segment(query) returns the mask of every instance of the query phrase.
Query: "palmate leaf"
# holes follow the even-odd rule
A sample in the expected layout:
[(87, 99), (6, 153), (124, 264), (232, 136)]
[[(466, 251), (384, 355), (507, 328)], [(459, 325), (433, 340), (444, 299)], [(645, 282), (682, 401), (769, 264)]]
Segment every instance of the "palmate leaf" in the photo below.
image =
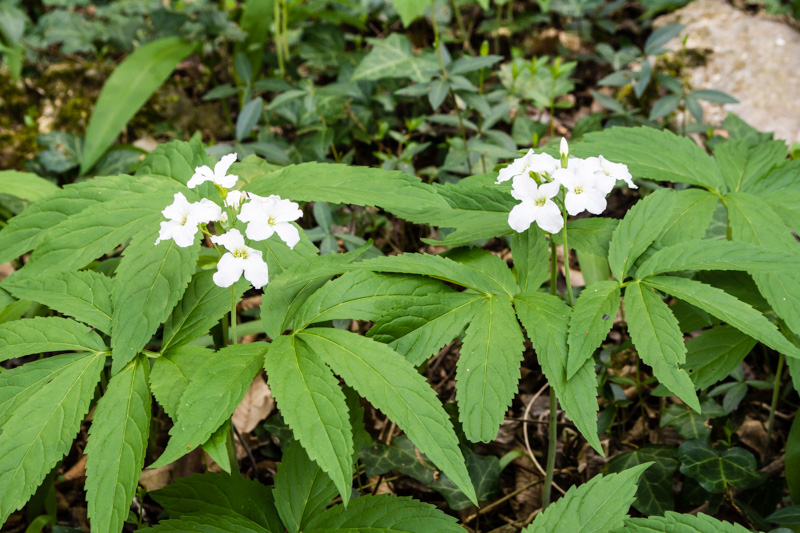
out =
[(628, 331), (641, 359), (652, 368), (656, 378), (673, 393), (696, 411), (700, 412), (700, 406), (691, 381), (687, 373), (678, 366), (685, 362), (686, 347), (676, 319), (668, 307), (654, 290), (637, 282), (633, 282), (626, 286), (624, 297)]
[(302, 332), (297, 335), (340, 376), (374, 406), (383, 412), (403, 430), (421, 451), (435, 464), (476, 504), (476, 499), (451, 422), (432, 390), (421, 375), (401, 356), (386, 346), (370, 339), (344, 331), (327, 328), (313, 328)]
[(168, 316), (185, 291), (194, 272), (199, 250), (197, 245), (181, 248), (171, 239), (154, 246), (160, 226), (153, 224), (137, 234), (124, 252), (114, 278), (113, 292), (114, 312), (112, 320), (112, 345), (113, 353), (112, 372), (116, 373), (142, 349)]
[(540, 365), (563, 408), (566, 414), (593, 448), (603, 454), (597, 432), (597, 380), (593, 363), (588, 360), (571, 379), (567, 380), (566, 375), (568, 351), (567, 342), (568, 332), (567, 325), (570, 309), (563, 301), (554, 296), (537, 292), (529, 292), (518, 295), (514, 301), (516, 312), (525, 329), (535, 351)]
[(549, 273), (549, 258), (548, 243), (543, 233), (539, 231), (526, 231), (522, 233), (514, 233), (511, 238), (511, 250), (514, 263), (514, 269), (518, 282), (519, 292), (535, 291), (547, 280)]
[(719, 202), (719, 198), (712, 193), (701, 189), (691, 189), (677, 191), (675, 203), (668, 222), (657, 241), (666, 246), (699, 239), (704, 237), (713, 217), (714, 212)]
[(786, 162), (786, 145), (782, 141), (752, 142), (740, 140), (721, 143), (714, 150), (717, 163), (726, 184), (731, 191), (757, 192), (757, 184), (759, 180), (773, 169)]
[(675, 532), (686, 533), (750, 533), (750, 531), (740, 525), (718, 520), (705, 514), (700, 513), (696, 516), (668, 511), (664, 517), (635, 518), (626, 519), (624, 528), (615, 529), (612, 533), (671, 533)]
[(57, 351), (80, 351), (103, 352), (108, 349), (100, 336), (82, 324), (70, 319), (57, 317), (38, 317), (30, 319), (24, 319), (3, 323), (0, 327), (0, 361), (37, 353)]
[(151, 397), (148, 385), (149, 361), (141, 354), (127, 365), (109, 381), (107, 391), (98, 403), (93, 416), (89, 439), (85, 452), (87, 456), (86, 467), (87, 477), (85, 485), (88, 505), (88, 515), (94, 530), (119, 532), (128, 516), (131, 502), (143, 467), (149, 432), (151, 409)]
[(459, 416), (465, 435), (473, 442), (481, 441), (488, 442), (495, 439), (506, 412), (517, 390), (523, 353), (524, 339), (510, 300), (503, 296), (492, 295), (487, 297), (476, 313), (466, 331), (457, 365), (456, 382), (457, 400), (459, 407)]
[(407, 358), (412, 365), (418, 365), (435, 354), (446, 344), (458, 336), (470, 322), (485, 299), (483, 295), (460, 292), (450, 292), (427, 296), (422, 298), (410, 307), (398, 307), (377, 319), (375, 325), (367, 332), (367, 336), (385, 344)]
[(303, 341), (293, 335), (278, 337), (271, 345), (264, 362), (270, 386), (284, 420), (311, 459), (331, 478), (346, 504), (350, 497), (353, 469), (353, 439), (345, 397), (339, 386), (338, 381), (325, 363), (321, 354), (305, 345)]
[[(149, 494), (173, 518), (199, 521), (206, 516), (216, 517), (219, 522), (210, 520), (211, 524), (228, 524), (228, 531), (242, 531), (237, 526), (241, 523), (255, 531), (267, 531), (271, 533), (281, 533), (283, 529), (275, 507), (272, 492), (262, 484), (239, 475), (232, 476), (224, 473), (205, 473), (179, 479), (170, 485)], [(171, 531), (184, 529), (156, 529), (158, 531)], [(158, 526), (178, 522), (171, 520)], [(186, 529), (190, 531), (206, 531), (202, 529)]]
[(432, 505), (414, 500), (408, 497), (401, 497), (386, 494), (376, 496), (368, 495), (355, 499), (346, 509), (340, 505), (332, 507), (320, 513), (309, 522), (306, 531), (308, 533), (355, 533), (359, 532), (390, 533), (429, 533), (434, 531), (438, 533), (461, 533), (463, 529), (454, 518), (443, 513)]
[(622, 524), (634, 499), (637, 480), (650, 464), (644, 464), (626, 470), (617, 474), (597, 475), (583, 485), (570, 488), (565, 495), (539, 514), (522, 533), (604, 533)]
[(68, 451), (84, 417), (88, 411), (105, 359), (105, 354), (91, 353), (70, 360), (57, 375), (22, 402), (3, 425), (0, 437), (0, 523), (4, 523), (12, 511), (20, 508), (34, 492), (47, 474)]
[(733, 489), (744, 489), (753, 487), (762, 481), (763, 475), (758, 471), (755, 457), (749, 452), (741, 448), (732, 448), (721, 453), (714, 449), (703, 439), (695, 439), (684, 442), (678, 449), (678, 458), (681, 463), (681, 473), (698, 481), (706, 491), (716, 494), (726, 493), (730, 485)]
[(612, 327), (620, 305), (621, 289), (618, 281), (600, 281), (585, 288), (580, 294), (570, 315), (568, 340), (569, 352), (566, 369), (566, 378), (570, 379), (590, 360), (594, 351), (606, 338)]
[(8, 279), (1, 284), (3, 288), (19, 299), (36, 301), (61, 313), (71, 316), (80, 321), (90, 325), (105, 333), (110, 333), (112, 312), (111, 295), (112, 279), (104, 275), (93, 271), (84, 271), (74, 272), (69, 271), (42, 278), (36, 277), (25, 279)]
[(316, 463), (309, 459), (299, 442), (295, 441), (285, 449), (275, 477), (275, 486), (273, 493), (276, 507), (284, 526), (291, 533), (298, 533), (309, 521), (326, 507), (336, 495), (337, 490), (330, 478)]
[(615, 456), (607, 463), (606, 470), (610, 473), (617, 473), (642, 464), (651, 463), (639, 480), (633, 507), (645, 515), (661, 515), (674, 509), (673, 475), (679, 466), (676, 456), (676, 449), (669, 445), (646, 445), (634, 451), (621, 453)]
[(161, 456), (151, 467), (155, 468), (171, 463), (207, 441), (220, 425), (231, 417), (232, 413), (242, 400), (254, 377), (261, 367), (267, 344), (261, 342), (229, 346), (207, 357), (181, 397), (176, 414), (176, 421), (170, 432), (170, 441)]
[(461, 247), (445, 251), (441, 256), (451, 259), (472, 270), (478, 275), (491, 280), (491, 284), (495, 287), (494, 292), (498, 294), (505, 294), (512, 298), (517, 292), (517, 283), (507, 263), (500, 257), (486, 250), (470, 247)]
[(779, 333), (776, 326), (760, 313), (747, 304), (730, 295), (722, 290), (694, 280), (670, 276), (657, 276), (641, 282), (658, 289), (704, 310), (766, 345), (791, 357), (800, 358), (800, 350)]
[(614, 231), (612, 239), (610, 243), (608, 256), (610, 269), (617, 280), (623, 281), (627, 273), (636, 260), (664, 230), (676, 199), (676, 193), (671, 189), (660, 189), (639, 202), (627, 213)]

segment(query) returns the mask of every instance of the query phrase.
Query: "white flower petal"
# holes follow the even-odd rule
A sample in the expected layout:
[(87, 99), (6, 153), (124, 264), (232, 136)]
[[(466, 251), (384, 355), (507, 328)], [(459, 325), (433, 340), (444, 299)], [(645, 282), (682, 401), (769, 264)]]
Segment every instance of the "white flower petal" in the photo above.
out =
[(577, 194), (571, 190), (566, 193), (564, 203), (567, 211), (569, 215), (574, 216), (578, 214), (586, 209), (585, 193)]
[(548, 199), (552, 198), (558, 194), (562, 185), (556, 181), (543, 184), (539, 187), (539, 193)]
[(274, 225), (274, 230), (283, 241), (292, 249), (299, 242), (300, 238), (298, 229), (289, 222), (281, 222)]
[(289, 222), (294, 221), (303, 216), (303, 213), (298, 204), (289, 200), (280, 199), (276, 203), (271, 213), (275, 220), (279, 222)]
[(220, 206), (208, 199), (204, 198), (203, 199), (190, 205), (191, 210), (188, 218), (196, 223), (205, 223), (220, 220), (222, 214), (222, 210)]
[(212, 277), (215, 284), (221, 287), (230, 287), (240, 279), (245, 267), (243, 259), (234, 257), (231, 253), (226, 253), (220, 259), (217, 266), (217, 271)]
[(209, 180), (214, 181), (214, 172), (207, 166), (203, 165), (195, 168), (195, 172), (187, 183), (187, 188), (194, 188), (199, 185)]
[(212, 242), (223, 246), (231, 252), (236, 251), (237, 249), (246, 248), (244, 239), (240, 232), (236, 229), (232, 229), (222, 235), (214, 236), (210, 237)]
[(544, 205), (537, 209), (535, 215), (535, 219), (540, 228), (552, 234), (557, 233), (563, 228), (564, 223), (562, 213), (556, 204), (551, 201), (547, 201)]
[(511, 228), (520, 233), (521, 233), (528, 229), (536, 217), (536, 212), (537, 206), (530, 200), (526, 200), (513, 208), (509, 214), (508, 219), (508, 223)]
[(498, 184), (506, 181), (522, 174), (527, 163), (526, 159), (533, 154), (533, 150), (531, 148), (528, 153), (524, 156), (515, 160), (506, 167), (500, 170), (498, 174), (498, 177), (495, 183)]
[(223, 156), (220, 160), (214, 167), (214, 175), (218, 178), (225, 176), (228, 170), (232, 164), (236, 161), (238, 157), (236, 153), (231, 153)]
[(538, 194), (538, 186), (535, 180), (526, 175), (520, 175), (513, 178), (511, 195), (518, 200), (522, 200)]
[(190, 211), (190, 204), (184, 195), (180, 192), (174, 194), (174, 198), (173, 203), (167, 206), (162, 212), (163, 216), (171, 220), (178, 220), (182, 221), (183, 217), (187, 216)]
[(599, 215), (605, 210), (607, 203), (604, 194), (597, 190), (591, 188), (585, 191), (580, 195), (585, 197), (584, 200), (585, 209), (592, 214)]
[(220, 186), (227, 189), (231, 188), (235, 185), (238, 180), (238, 175), (225, 175), (223, 176), (217, 176), (214, 181)]
[(252, 284), (254, 288), (259, 289), (268, 283), (269, 277), (267, 263), (263, 260), (261, 251), (251, 250), (247, 258), (243, 260), (244, 274), (245, 278)]
[(235, 190), (231, 190), (233, 191), (228, 191), (227, 196), (224, 201), (226, 206), (238, 209), (243, 200), (246, 198), (244, 191)]
[(173, 232), (172, 238), (179, 247), (188, 247), (194, 245), (195, 236), (198, 231), (198, 228), (196, 224), (185, 224), (183, 225), (178, 225)]
[(275, 232), (275, 226), (270, 225), (265, 221), (261, 222), (255, 221), (249, 223), (245, 229), (245, 233), (248, 238), (254, 241), (261, 241), (270, 238)]
[(563, 168), (556, 169), (552, 175), (554, 182), (558, 182), (566, 188), (571, 190), (573, 188), (573, 184), (576, 178), (576, 176), (571, 166), (565, 169)]
[(560, 155), (563, 157), (568, 157), (569, 153), (569, 149), (568, 144), (566, 138), (562, 137), (560, 143)]

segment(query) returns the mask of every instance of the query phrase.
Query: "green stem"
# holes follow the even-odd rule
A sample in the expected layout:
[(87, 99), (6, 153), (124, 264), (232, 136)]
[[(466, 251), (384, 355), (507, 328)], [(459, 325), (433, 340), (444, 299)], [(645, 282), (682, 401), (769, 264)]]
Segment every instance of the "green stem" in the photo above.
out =
[[(548, 453), (545, 471), (545, 478), (543, 486), (542, 508), (543, 510), (550, 504), (557, 446), (557, 419), (558, 403), (552, 386), (549, 393), (550, 401), (550, 410), (548, 418)], [(553, 296), (557, 295), (557, 249), (556, 244), (551, 236), (550, 242), (551, 246), (551, 277), (550, 292)]]
[(771, 438), (774, 426), (775, 413), (779, 398), (780, 387), (782, 371), (783, 371), (784, 357), (784, 353), (779, 353), (779, 358), (775, 378), (772, 397), (769, 414), (767, 431), (764, 448), (763, 460), (764, 464), (768, 462), (769, 454), (769, 450), (771, 442)]
[[(551, 76), (553, 79), (551, 84), (550, 101), (550, 137), (554, 137), (554, 121), (555, 99), (555, 94), (556, 78), (551, 71)], [(566, 250), (566, 243), (565, 248)]]
[(280, 0), (275, 0), (274, 5), (275, 42), (276, 53), (278, 61), (280, 76), (283, 80), (285, 77), (285, 69), (282, 44), (281, 41), (281, 23), (280, 25), (281, 11)]
[(567, 231), (567, 214), (565, 209), (562, 209), (564, 223), (563, 230), (563, 246), (564, 258), (565, 276), (567, 300), (570, 307), (574, 306), (574, 299), (570, 281), (569, 258), (569, 253)]
[(236, 289), (234, 284), (231, 288), (231, 307), (230, 324), (231, 330), (232, 344), (236, 345), (238, 340), (236, 332), (237, 321), (236, 308)]

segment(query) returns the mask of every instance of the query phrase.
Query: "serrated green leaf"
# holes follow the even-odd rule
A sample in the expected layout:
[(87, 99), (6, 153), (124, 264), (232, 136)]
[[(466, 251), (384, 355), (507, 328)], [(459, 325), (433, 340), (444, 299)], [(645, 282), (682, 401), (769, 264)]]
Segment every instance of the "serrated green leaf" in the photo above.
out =
[(750, 488), (760, 482), (763, 478), (757, 467), (756, 459), (751, 453), (741, 448), (733, 448), (720, 453), (713, 449), (704, 439), (695, 439), (684, 442), (678, 449), (678, 458), (681, 462), (681, 473), (698, 481), (706, 491), (716, 494), (725, 493), (729, 487), (736, 489)]
[(280, 529), (268, 530), (252, 521), (247, 519), (235, 516), (223, 516), (208, 514), (196, 514), (186, 518), (162, 521), (157, 526), (137, 530), (143, 533), (165, 533), (169, 532), (180, 533), (229, 533), (234, 530), (238, 533), (269, 533), (280, 532)]
[(401, 356), (386, 346), (370, 339), (344, 331), (326, 328), (313, 328), (302, 332), (297, 335), (340, 376), (374, 406), (388, 415), (431, 460), (476, 504), (476, 495), (469, 479), (452, 425), (433, 391), (411, 365)]
[(26, 401), (21, 403), (3, 426), (3, 432), (0, 436), (0, 523), (4, 523), (10, 513), (20, 508), (34, 492), (47, 474), (68, 451), (84, 417), (88, 411), (105, 359), (104, 354), (92, 353), (72, 360), (55, 378), (30, 395)]
[(659, 276), (647, 279), (643, 282), (700, 308), (735, 327), (749, 336), (786, 355), (792, 357), (800, 358), (800, 350), (779, 333), (776, 327), (760, 313), (747, 304), (721, 290), (694, 280), (670, 276)]
[(176, 414), (176, 420), (170, 432), (171, 438), (160, 458), (151, 467), (153, 468), (171, 463), (205, 442), (220, 425), (231, 416), (235, 409), (242, 400), (254, 377), (262, 366), (263, 357), (268, 345), (260, 342), (228, 346), (206, 358), (181, 397)]
[(705, 190), (693, 188), (677, 191), (676, 200), (667, 224), (657, 240), (664, 246), (668, 246), (679, 243), (704, 238), (707, 229), (710, 224), (719, 201), (717, 196)]
[(251, 522), (252, 531), (265, 531), (273, 533), (279, 533), (283, 531), (274, 503), (272, 492), (262, 484), (239, 475), (232, 476), (224, 473), (207, 473), (179, 479), (173, 484), (148, 494), (173, 518), (199, 521), (205, 514), (221, 519), (222, 524), (229, 523), (227, 531), (240, 531), (235, 521)]
[(756, 192), (755, 188), (758, 181), (776, 167), (785, 162), (787, 152), (785, 143), (781, 141), (771, 141), (754, 143), (749, 141), (739, 140), (726, 142), (715, 147), (714, 152), (716, 160), (726, 184), (731, 191)]
[(686, 362), (683, 366), (688, 372), (697, 390), (708, 388), (726, 377), (737, 367), (756, 344), (756, 340), (734, 328), (730, 326), (721, 325), (703, 332), (702, 334), (689, 340), (686, 344), (687, 351)]
[(299, 442), (295, 441), (285, 449), (275, 477), (273, 493), (276, 507), (284, 526), (291, 533), (298, 533), (312, 519), (328, 505), (337, 494), (336, 487), (322, 469), (307, 456)]
[(100, 336), (82, 324), (70, 319), (57, 317), (38, 317), (30, 319), (25, 319), (8, 322), (0, 325), (0, 361), (32, 354), (55, 351), (80, 351), (103, 352), (108, 349)]
[(471, 269), (478, 275), (490, 279), (496, 293), (500, 294), (504, 293), (511, 297), (517, 293), (517, 283), (507, 263), (497, 255), (479, 248), (465, 247), (460, 247), (443, 252), (442, 256), (455, 261)]
[(571, 147), (571, 152), (578, 157), (596, 156), (601, 154), (610, 161), (626, 164), (633, 175), (655, 180), (692, 184), (718, 191), (723, 183), (719, 170), (713, 159), (689, 137), (677, 135), (669, 131), (643, 127), (629, 128), (617, 127), (612, 129), (587, 134), (581, 143)]
[(116, 373), (142, 349), (166, 319), (183, 294), (194, 272), (199, 250), (197, 245), (181, 248), (172, 239), (155, 245), (159, 225), (140, 231), (125, 250), (116, 271), (112, 293), (114, 312), (112, 319), (112, 373)]
[(141, 163), (136, 171), (135, 180), (146, 176), (150, 176), (172, 180), (184, 185), (189, 181), (198, 166), (213, 166), (211, 158), (207, 154), (200, 138), (195, 136), (188, 142), (174, 141), (157, 146), (153, 151), (149, 153)]
[(386, 344), (405, 357), (413, 365), (418, 365), (435, 354), (446, 344), (458, 336), (472, 319), (480, 305), (485, 301), (485, 297), (476, 294), (453, 292), (432, 295), (422, 298), (414, 305), (407, 308), (399, 307), (387, 313), (381, 318), (377, 319), (375, 325), (367, 332), (367, 336)]
[(624, 281), (625, 276), (636, 260), (662, 232), (669, 220), (668, 216), (672, 211), (676, 198), (676, 193), (671, 189), (660, 189), (637, 203), (625, 216), (614, 231), (609, 247), (608, 259), (611, 270), (617, 280)]
[(68, 271), (51, 276), (16, 279), (9, 279), (2, 283), (2, 288), (13, 294), (16, 298), (37, 301), (58, 312), (69, 315), (106, 333), (110, 333), (112, 312), (111, 295), (112, 280), (104, 275), (93, 271), (84, 271), (74, 272)]
[(323, 355), (308, 346), (296, 336), (279, 336), (274, 340), (266, 356), (265, 363), (271, 389), (283, 417), (311, 459), (331, 478), (346, 504), (349, 499), (352, 483), (353, 465), (351, 459), (353, 452), (352, 430), (350, 425), (345, 398), (334, 375), (325, 364)]
[(517, 390), (523, 353), (523, 337), (510, 300), (502, 296), (488, 296), (467, 328), (457, 364), (456, 383), (456, 397), (459, 407), (459, 418), (467, 438), (474, 442), (480, 441), (487, 442), (495, 439), (506, 412)]
[(444, 533), (459, 533), (464, 530), (457, 523), (456, 519), (445, 514), (432, 505), (414, 500), (408, 497), (400, 497), (386, 494), (377, 496), (367, 495), (353, 500), (347, 509), (342, 506), (334, 506), (319, 514), (310, 521), (306, 530), (309, 533), (354, 533), (358, 532), (391, 533), (429, 533), (433, 531)]
[(783, 251), (745, 243), (723, 240), (709, 239), (684, 242), (660, 249), (647, 258), (636, 270), (636, 278), (641, 279), (661, 273), (685, 270), (739, 270), (753, 272), (766, 272), (779, 270), (788, 271), (795, 270), (800, 259), (800, 255), (791, 254)]
[(85, 488), (87, 493), (88, 515), (93, 529), (104, 531), (121, 531), (127, 516), (144, 463), (149, 434), (151, 411), (151, 397), (148, 385), (149, 361), (141, 354), (127, 365), (109, 381), (107, 391), (98, 403), (92, 419), (88, 442), (85, 451), (87, 458)]
[(594, 351), (606, 338), (612, 327), (620, 305), (621, 289), (618, 281), (600, 281), (585, 288), (580, 294), (570, 315), (568, 340), (569, 352), (567, 361), (566, 374), (567, 379), (571, 379), (591, 358)]
[(210, 349), (197, 346), (180, 346), (157, 358), (153, 364), (149, 377), (151, 391), (164, 410), (174, 421), (176, 417), (180, 400), (188, 385), (194, 379), (199, 369), (203, 368), (206, 358), (214, 358), (214, 352)]
[(563, 497), (555, 502), (536, 517), (522, 533), (603, 533), (614, 527), (621, 525), (626, 517), (630, 506), (633, 501), (637, 482), (642, 473), (649, 465), (645, 464), (634, 467), (617, 474), (597, 475), (583, 485), (571, 487)]
[(537, 292), (527, 292), (517, 296), (514, 303), (517, 314), (529, 337), (543, 371), (568, 417), (573, 421), (580, 432), (598, 453), (603, 453), (597, 433), (597, 380), (593, 363), (589, 361), (568, 381), (566, 377), (568, 350), (567, 340), (570, 309), (562, 300), (554, 296)]
[(665, 517), (633, 518), (626, 520), (624, 528), (616, 529), (611, 533), (671, 533), (675, 532), (686, 533), (750, 533), (749, 530), (737, 524), (721, 521), (701, 513), (696, 516), (671, 512), (667, 512)]
[(517, 278), (519, 292), (535, 291), (548, 279), (550, 266), (548, 244), (543, 232), (537, 231), (526, 231), (522, 233), (514, 233), (511, 238), (511, 250), (514, 263), (514, 272)]
[(628, 331), (641, 359), (652, 368), (656, 379), (696, 411), (700, 412), (700, 406), (691, 381), (686, 371), (679, 367), (685, 360), (686, 348), (676, 318), (658, 294), (651, 288), (636, 282), (626, 286), (624, 298)]
[(33, 202), (57, 194), (60, 188), (51, 182), (35, 174), (13, 170), (4, 170), (0, 172), (0, 194), (6, 194), (14, 197)]
[[(210, 271), (204, 271), (198, 273), (192, 278), (181, 299), (174, 308), (164, 323), (163, 340), (161, 349), (162, 353), (181, 345), (188, 343), (206, 333), (231, 309), (232, 289), (217, 286), (212, 279), (214, 272)], [(237, 302), (248, 285), (245, 279), (235, 284), (235, 298)]]
[[(620, 221), (619, 220), (600, 217), (593, 217), (581, 219), (572, 220), (567, 223), (568, 243), (570, 248), (577, 250), (579, 252), (589, 253), (603, 257), (608, 257), (610, 243), (612, 236)], [(551, 238), (558, 244), (563, 244), (563, 238), (562, 233), (552, 234)]]
[(645, 516), (662, 515), (674, 508), (674, 483), (673, 474), (679, 468), (679, 463), (676, 458), (676, 448), (669, 445), (647, 445), (630, 452), (626, 452), (616, 455), (607, 463), (606, 471), (610, 473), (620, 472), (645, 463), (652, 463), (644, 472), (638, 483), (635, 500), (632, 505)]
[[(423, 65), (413, 52), (411, 42), (407, 36), (401, 33), (392, 33), (387, 38), (373, 41), (373, 46), (356, 67), (350, 79), (351, 82), (362, 80), (368, 80), (375, 81), (392, 78), (409, 78), (417, 82), (426, 81), (427, 77), (422, 69)], [(425, 8), (425, 3), (418, 0), (405, 0), (422, 4), (423, 12)], [(400, 5), (395, 3), (396, 8)]]

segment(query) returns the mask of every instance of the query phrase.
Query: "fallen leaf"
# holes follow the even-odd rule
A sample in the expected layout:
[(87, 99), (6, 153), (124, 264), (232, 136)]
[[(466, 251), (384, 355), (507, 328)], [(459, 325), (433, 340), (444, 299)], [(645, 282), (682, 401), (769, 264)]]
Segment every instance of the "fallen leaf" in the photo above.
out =
[(235, 426), (242, 434), (251, 432), (260, 422), (268, 417), (272, 412), (275, 406), (275, 402), (271, 395), (271, 391), (261, 375), (258, 375), (249, 388), (242, 401), (236, 409), (232, 417), (232, 421)]

